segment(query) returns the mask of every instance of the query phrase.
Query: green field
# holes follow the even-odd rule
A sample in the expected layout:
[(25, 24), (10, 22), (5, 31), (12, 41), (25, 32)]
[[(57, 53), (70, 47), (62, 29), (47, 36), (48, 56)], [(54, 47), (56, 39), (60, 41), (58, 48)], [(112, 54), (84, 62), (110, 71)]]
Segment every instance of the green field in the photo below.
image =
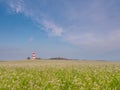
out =
[(31, 61), (33, 60), (25, 60), (21, 61), (14, 61), (4, 62), (0, 62), (0, 90), (120, 90), (120, 62), (116, 62), (96, 61), (86, 61), (60, 60), (37, 60)]

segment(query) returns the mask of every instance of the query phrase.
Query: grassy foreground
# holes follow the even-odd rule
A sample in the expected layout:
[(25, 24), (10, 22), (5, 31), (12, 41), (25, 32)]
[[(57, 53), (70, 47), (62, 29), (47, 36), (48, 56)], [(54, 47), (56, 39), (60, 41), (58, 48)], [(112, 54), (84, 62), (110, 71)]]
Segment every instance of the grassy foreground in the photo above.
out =
[(57, 61), (43, 60), (39, 61), (35, 60), (37, 61), (18, 61), (4, 62), (0, 62), (0, 90), (120, 90), (120, 64), (118, 61), (117, 63), (113, 62), (89, 61), (64, 61), (66, 60), (61, 61)]

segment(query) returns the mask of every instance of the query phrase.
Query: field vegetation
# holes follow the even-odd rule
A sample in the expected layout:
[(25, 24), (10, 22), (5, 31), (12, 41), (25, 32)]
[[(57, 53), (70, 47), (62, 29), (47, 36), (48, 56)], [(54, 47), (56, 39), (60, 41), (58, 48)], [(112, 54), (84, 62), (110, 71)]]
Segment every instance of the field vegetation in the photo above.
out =
[(23, 61), (14, 61), (4, 62), (0, 62), (0, 90), (120, 90), (120, 63), (118, 62), (97, 61), (83, 61), (75, 60), (77, 61), (71, 60), (25, 60)]

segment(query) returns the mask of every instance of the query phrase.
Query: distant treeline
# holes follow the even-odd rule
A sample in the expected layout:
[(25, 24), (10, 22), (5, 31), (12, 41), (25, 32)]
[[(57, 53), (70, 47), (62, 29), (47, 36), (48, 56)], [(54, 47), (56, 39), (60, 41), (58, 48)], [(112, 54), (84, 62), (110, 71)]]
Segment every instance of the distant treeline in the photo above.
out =
[(51, 60), (73, 60), (71, 59), (60, 57), (56, 57), (54, 58), (48, 58)]
[[(52, 58), (48, 58), (48, 60), (73, 60), (71, 59), (60, 57), (54, 57)], [(43, 58), (34, 58), (37, 60), (43, 60)], [(26, 58), (29, 60), (32, 58), (28, 57)]]

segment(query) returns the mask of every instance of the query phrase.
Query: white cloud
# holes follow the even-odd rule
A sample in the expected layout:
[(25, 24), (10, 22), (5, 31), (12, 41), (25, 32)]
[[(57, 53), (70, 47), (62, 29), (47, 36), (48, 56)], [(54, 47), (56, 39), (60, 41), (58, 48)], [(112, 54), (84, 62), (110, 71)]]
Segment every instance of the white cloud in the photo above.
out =
[(8, 1), (7, 3), (13, 12), (20, 13), (22, 13), (28, 17), (29, 17), (39, 25), (37, 26), (41, 25), (39, 26), (43, 25), (45, 31), (48, 33), (52, 34), (54, 36), (62, 36), (63, 30), (62, 28), (57, 26), (56, 24), (51, 21), (47, 20), (47, 16), (46, 18), (45, 14), (41, 13), (43, 12), (39, 10), (39, 9), (38, 7), (35, 11), (35, 8), (32, 8), (32, 5), (28, 5), (26, 4), (28, 3), (23, 0), (18, 0), (20, 1), (16, 0), (11, 0), (13, 1)]
[(49, 32), (51, 31), (52, 34), (56, 36), (62, 36), (63, 30), (61, 27), (59, 27), (53, 23), (45, 20), (44, 19), (43, 24), (44, 26), (46, 31)]
[(120, 38), (119, 40), (120, 36), (120, 30), (116, 31), (118, 30), (108, 33), (107, 34), (102, 36), (103, 35), (99, 35), (96, 33), (88, 33), (78, 34), (80, 35), (76, 34), (74, 35), (72, 34), (65, 37), (64, 37), (66, 40), (67, 41), (78, 46), (87, 50), (88, 48), (88, 50), (98, 52), (98, 51), (102, 52), (106, 52), (111, 51), (116, 49), (120, 49)]
[(22, 13), (24, 9), (24, 1), (22, 0), (10, 0), (12, 1), (7, 0), (6, 2), (9, 6), (13, 12), (20, 13)]

